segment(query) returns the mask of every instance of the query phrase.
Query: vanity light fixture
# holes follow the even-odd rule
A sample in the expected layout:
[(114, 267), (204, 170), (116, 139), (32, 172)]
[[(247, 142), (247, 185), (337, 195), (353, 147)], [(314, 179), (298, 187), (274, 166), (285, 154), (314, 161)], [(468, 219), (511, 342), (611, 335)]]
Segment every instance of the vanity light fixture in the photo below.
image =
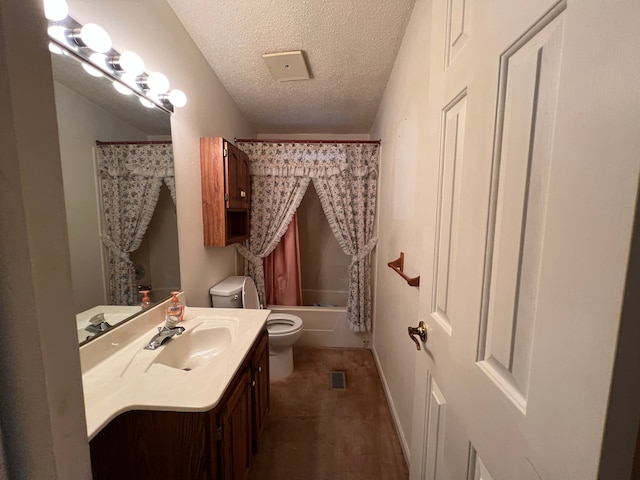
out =
[(108, 67), (106, 62), (107, 58), (104, 54), (100, 53), (94, 53), (89, 56), (89, 60), (95, 67), (88, 63), (83, 62), (82, 66), (85, 71), (91, 75), (97, 77), (103, 77), (103, 71)]
[(133, 52), (129, 51), (126, 51), (121, 54), (110, 57), (108, 61), (111, 66), (117, 71), (120, 71), (137, 76), (144, 73), (144, 63), (140, 56)]
[(170, 89), (170, 84), (168, 78), (163, 74), (159, 72), (152, 72), (147, 76), (146, 81), (149, 90), (158, 94), (166, 93)]
[(49, 20), (53, 21), (57, 21), (62, 20), (67, 17), (69, 9), (67, 4), (65, 0), (44, 0), (44, 5), (45, 17)]
[(169, 92), (168, 97), (169, 102), (175, 106), (179, 108), (185, 106), (187, 102), (187, 98), (185, 93), (178, 89), (174, 89)]
[(49, 51), (57, 55), (62, 55), (64, 52), (64, 50), (54, 43), (50, 41), (49, 46)]
[(151, 101), (146, 98), (142, 97), (139, 97), (139, 100), (142, 105), (147, 108), (154, 108), (156, 105)]
[(137, 82), (137, 77), (135, 74), (126, 72), (128, 73), (121, 74), (123, 75), (120, 78), (123, 83), (124, 83), (126, 87), (133, 91), (136, 90), (141, 91), (140, 87)]
[(112, 46), (112, 42), (110, 37), (104, 29), (98, 25), (93, 23), (87, 23), (78, 29), (74, 29), (70, 34), (70, 38), (80, 47), (84, 47), (89, 48), (95, 52), (102, 53), (106, 53), (110, 51)]
[[(65, 48), (73, 48), (71, 44), (67, 41), (66, 33), (67, 29), (60, 25), (52, 25), (48, 27), (48, 33), (49, 37), (55, 40), (59, 44), (63, 44)], [(61, 51), (63, 49), (59, 47)]]
[[(134, 52), (126, 51), (122, 54), (112, 48), (111, 39), (105, 30), (93, 23), (82, 25), (66, 14), (61, 18), (64, 7), (58, 4), (66, 4), (66, 0), (44, 0), (46, 14), (49, 21), (48, 33), (50, 40), (49, 50), (53, 53), (71, 55), (82, 61), (84, 69), (93, 76), (103, 75), (113, 81), (114, 88), (124, 95), (136, 94), (139, 98), (142, 104), (149, 108), (156, 107), (168, 113), (173, 113), (174, 107), (181, 107), (187, 104), (186, 95), (180, 90), (175, 89), (169, 92), (170, 83), (166, 76), (159, 72), (145, 73), (143, 60)], [(60, 13), (49, 13), (55, 11)]]
[(116, 90), (120, 93), (124, 95), (129, 95), (133, 94), (133, 91), (130, 86), (126, 86), (121, 83), (117, 81), (113, 81), (113, 85)]
[(94, 53), (89, 56), (89, 60), (90, 62), (104, 70), (104, 69), (108, 68), (107, 63), (107, 56), (102, 53)]

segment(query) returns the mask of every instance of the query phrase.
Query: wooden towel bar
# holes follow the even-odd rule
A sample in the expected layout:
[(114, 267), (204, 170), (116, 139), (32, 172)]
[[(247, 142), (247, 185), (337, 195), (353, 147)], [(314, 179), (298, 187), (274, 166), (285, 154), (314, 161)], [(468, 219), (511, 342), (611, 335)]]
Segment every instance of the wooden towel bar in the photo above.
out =
[(393, 261), (388, 263), (388, 266), (401, 276), (405, 280), (407, 281), (408, 285), (418, 287), (420, 283), (420, 276), (412, 278), (407, 276), (404, 272), (404, 253), (400, 251), (400, 257)]

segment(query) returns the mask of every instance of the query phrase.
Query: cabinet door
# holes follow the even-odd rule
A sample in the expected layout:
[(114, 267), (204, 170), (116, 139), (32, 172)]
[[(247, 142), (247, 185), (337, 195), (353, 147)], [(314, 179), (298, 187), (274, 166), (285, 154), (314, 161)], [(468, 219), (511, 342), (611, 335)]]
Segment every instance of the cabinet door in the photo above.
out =
[(242, 208), (246, 209), (250, 209), (250, 183), (249, 160), (248, 155), (240, 149), (238, 152), (237, 181)]
[(225, 480), (243, 480), (246, 476), (250, 467), (252, 450), (251, 443), (251, 385), (250, 368), (245, 368), (239, 376), (235, 386), (223, 409), (220, 421), (222, 428), (223, 456), (222, 460)]
[(269, 397), (270, 393), (269, 374), (268, 333), (264, 331), (252, 358), (253, 378), (253, 407), (252, 411), (253, 415), (253, 452), (256, 453), (258, 449), (258, 442), (260, 434), (266, 422), (266, 417), (269, 410)]
[(232, 144), (225, 142), (225, 146), (227, 154), (225, 159), (226, 161), (226, 178), (227, 208), (234, 209), (241, 209), (248, 208), (249, 204), (249, 171), (248, 156)]

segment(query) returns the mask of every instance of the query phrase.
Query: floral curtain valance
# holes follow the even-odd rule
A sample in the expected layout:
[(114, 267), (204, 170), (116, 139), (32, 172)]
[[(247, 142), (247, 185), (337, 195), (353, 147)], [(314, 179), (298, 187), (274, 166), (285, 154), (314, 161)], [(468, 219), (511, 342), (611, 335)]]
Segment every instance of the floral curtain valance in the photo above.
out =
[(174, 176), (172, 144), (109, 144), (99, 146), (100, 155), (99, 160), (99, 173), (114, 177), (121, 176), (127, 176), (158, 177), (162, 178)]
[(327, 177), (347, 171), (353, 176), (358, 177), (367, 175), (377, 170), (378, 152), (378, 144), (290, 143), (251, 142), (239, 142), (238, 146), (251, 158), (251, 175), (258, 176), (291, 176), (313, 178)]
[(331, 228), (344, 253), (352, 258), (349, 268), (349, 295), (347, 305), (347, 319), (350, 330), (358, 332), (370, 331), (372, 326), (371, 275), (371, 253), (377, 242), (373, 226), (374, 222), (377, 196), (377, 169), (379, 144), (347, 143), (342, 144), (302, 143), (239, 142), (239, 146), (249, 157), (252, 177), (251, 236), (247, 246), (238, 246), (238, 250), (249, 262), (248, 272), (254, 278), (262, 301), (265, 297), (263, 264), (262, 259), (271, 253), (285, 231), (303, 196), (308, 184), (312, 178)]

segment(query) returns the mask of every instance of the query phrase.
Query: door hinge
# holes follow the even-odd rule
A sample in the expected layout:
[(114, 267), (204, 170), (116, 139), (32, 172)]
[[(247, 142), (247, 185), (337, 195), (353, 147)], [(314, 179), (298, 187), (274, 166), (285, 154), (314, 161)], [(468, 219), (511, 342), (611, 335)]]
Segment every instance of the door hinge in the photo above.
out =
[(229, 200), (229, 195), (230, 194), (226, 193), (224, 195), (224, 200), (227, 201)]
[(222, 440), (222, 427), (220, 426), (216, 428), (216, 440)]
[(225, 157), (225, 159), (228, 155), (228, 149), (225, 147), (223, 150), (223, 157)]

